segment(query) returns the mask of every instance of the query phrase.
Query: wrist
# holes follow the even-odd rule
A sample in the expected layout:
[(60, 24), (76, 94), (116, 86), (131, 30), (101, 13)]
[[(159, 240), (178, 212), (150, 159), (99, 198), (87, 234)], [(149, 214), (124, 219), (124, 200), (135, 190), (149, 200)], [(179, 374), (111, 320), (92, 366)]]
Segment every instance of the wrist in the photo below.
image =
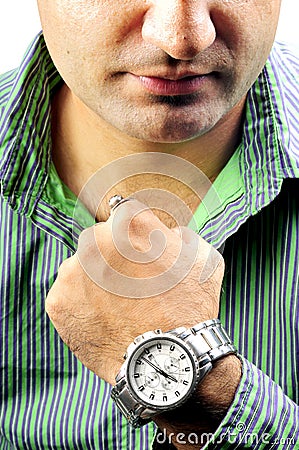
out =
[(233, 355), (229, 355), (215, 362), (213, 369), (208, 373), (204, 379), (198, 386), (196, 391), (192, 397), (180, 408), (167, 412), (162, 415), (158, 415), (159, 419), (170, 417), (172, 421), (183, 423), (185, 422), (190, 423), (197, 421), (208, 420), (210, 424), (211, 421), (219, 423), (223, 418), (232, 403), (239, 385), (242, 373), (242, 367), (241, 362), (237, 356)]
[[(234, 399), (236, 391), (239, 385), (242, 373), (242, 367), (240, 359), (234, 355), (228, 355), (216, 361), (212, 369), (198, 386), (196, 391), (192, 397), (181, 407), (175, 410), (169, 411), (153, 418), (155, 422), (163, 433), (169, 435), (176, 449), (180, 449), (179, 440), (182, 435), (186, 436), (191, 435), (196, 442), (201, 442), (200, 436), (204, 433), (209, 434), (214, 433), (225, 416)], [(184, 444), (183, 449), (188, 450), (195, 447)]]
[(229, 408), (234, 398), (242, 376), (242, 365), (240, 359), (235, 355), (229, 355), (215, 362), (213, 368), (207, 375), (198, 387), (194, 400), (207, 412), (215, 419), (221, 420)]

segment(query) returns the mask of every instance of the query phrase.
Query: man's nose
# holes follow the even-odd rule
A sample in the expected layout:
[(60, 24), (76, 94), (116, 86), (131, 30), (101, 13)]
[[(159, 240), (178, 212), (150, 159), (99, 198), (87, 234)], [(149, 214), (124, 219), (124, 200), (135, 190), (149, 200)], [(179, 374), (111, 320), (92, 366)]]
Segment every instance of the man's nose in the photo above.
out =
[(190, 60), (210, 46), (211, 46), (216, 37), (216, 31), (211, 18), (207, 0), (152, 0), (145, 15), (142, 30), (142, 36), (144, 40), (160, 48), (174, 59), (183, 60)]

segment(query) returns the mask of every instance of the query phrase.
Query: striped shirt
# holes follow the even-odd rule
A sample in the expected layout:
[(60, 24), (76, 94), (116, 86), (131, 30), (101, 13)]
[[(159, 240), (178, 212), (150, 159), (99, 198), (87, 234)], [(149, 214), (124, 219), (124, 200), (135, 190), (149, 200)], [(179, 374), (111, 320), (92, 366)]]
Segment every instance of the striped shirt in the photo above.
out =
[[(155, 432), (153, 423), (135, 431), (127, 424), (110, 399), (110, 387), (81, 364), (61, 341), (45, 313), (44, 304), (47, 293), (56, 276), (60, 263), (75, 252), (79, 230), (93, 222), (83, 212), (80, 223), (74, 223), (75, 197), (60, 180), (51, 161), (50, 112), (51, 99), (62, 81), (49, 56), (42, 35), (38, 35), (28, 50), (19, 68), (2, 76), (0, 84), (0, 178), (1, 184), (0, 211), (0, 303), (0, 449), (112, 449), (147, 449), (151, 447)], [(220, 319), (237, 346), (243, 362), (242, 378), (233, 403), (215, 434), (205, 437), (205, 449), (265, 448), (278, 449), (299, 449), (299, 189), (298, 60), (286, 46), (275, 44), (267, 63), (248, 95), (241, 143), (214, 183), (221, 200), (216, 208), (205, 208), (204, 204), (212, 203), (208, 195), (195, 214), (195, 230), (216, 247), (223, 245), (226, 268), (220, 305)], [(156, 435), (155, 447), (168, 447), (162, 431)]]

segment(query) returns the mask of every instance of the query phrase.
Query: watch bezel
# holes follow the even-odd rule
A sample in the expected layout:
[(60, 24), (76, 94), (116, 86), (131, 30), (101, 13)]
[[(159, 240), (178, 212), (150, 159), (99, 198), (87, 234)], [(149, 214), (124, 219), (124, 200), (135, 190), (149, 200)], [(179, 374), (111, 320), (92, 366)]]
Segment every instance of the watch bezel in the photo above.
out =
[[(181, 339), (173, 335), (164, 333), (157, 335), (153, 336), (135, 345), (134, 349), (128, 356), (126, 363), (125, 377), (127, 381), (128, 390), (133, 399), (146, 408), (150, 408), (154, 409), (158, 412), (168, 411), (169, 410), (174, 409), (186, 402), (191, 396), (194, 392), (200, 378), (200, 370), (199, 363), (195, 354), (191, 346), (190, 346), (185, 342)], [(131, 383), (130, 369), (132, 361), (137, 352), (139, 352), (142, 347), (146, 347), (153, 341), (160, 341), (158, 340), (170, 341), (175, 343), (181, 347), (189, 356), (192, 364), (193, 373), (193, 377), (192, 382), (189, 389), (186, 394), (182, 397), (178, 398), (177, 402), (170, 405), (168, 404), (164, 406), (156, 405), (152, 403), (146, 401), (140, 397), (134, 388)]]

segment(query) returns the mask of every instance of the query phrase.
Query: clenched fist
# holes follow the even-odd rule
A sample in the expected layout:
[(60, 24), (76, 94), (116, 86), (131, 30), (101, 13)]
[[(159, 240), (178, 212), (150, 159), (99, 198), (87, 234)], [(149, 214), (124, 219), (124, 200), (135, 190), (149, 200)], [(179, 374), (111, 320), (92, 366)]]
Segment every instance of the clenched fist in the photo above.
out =
[(120, 204), (113, 212), (107, 222), (102, 222), (86, 230), (80, 235), (78, 249), (75, 255), (63, 262), (46, 301), (46, 310), (61, 337), (80, 360), (100, 377), (112, 384), (123, 361), (122, 357), (127, 347), (135, 337), (147, 331), (159, 328), (165, 331), (181, 326), (190, 327), (200, 322), (218, 317), (220, 291), (223, 277), (224, 265), (221, 255), (211, 246), (192, 231), (186, 228), (168, 229), (148, 207), (133, 199)]

